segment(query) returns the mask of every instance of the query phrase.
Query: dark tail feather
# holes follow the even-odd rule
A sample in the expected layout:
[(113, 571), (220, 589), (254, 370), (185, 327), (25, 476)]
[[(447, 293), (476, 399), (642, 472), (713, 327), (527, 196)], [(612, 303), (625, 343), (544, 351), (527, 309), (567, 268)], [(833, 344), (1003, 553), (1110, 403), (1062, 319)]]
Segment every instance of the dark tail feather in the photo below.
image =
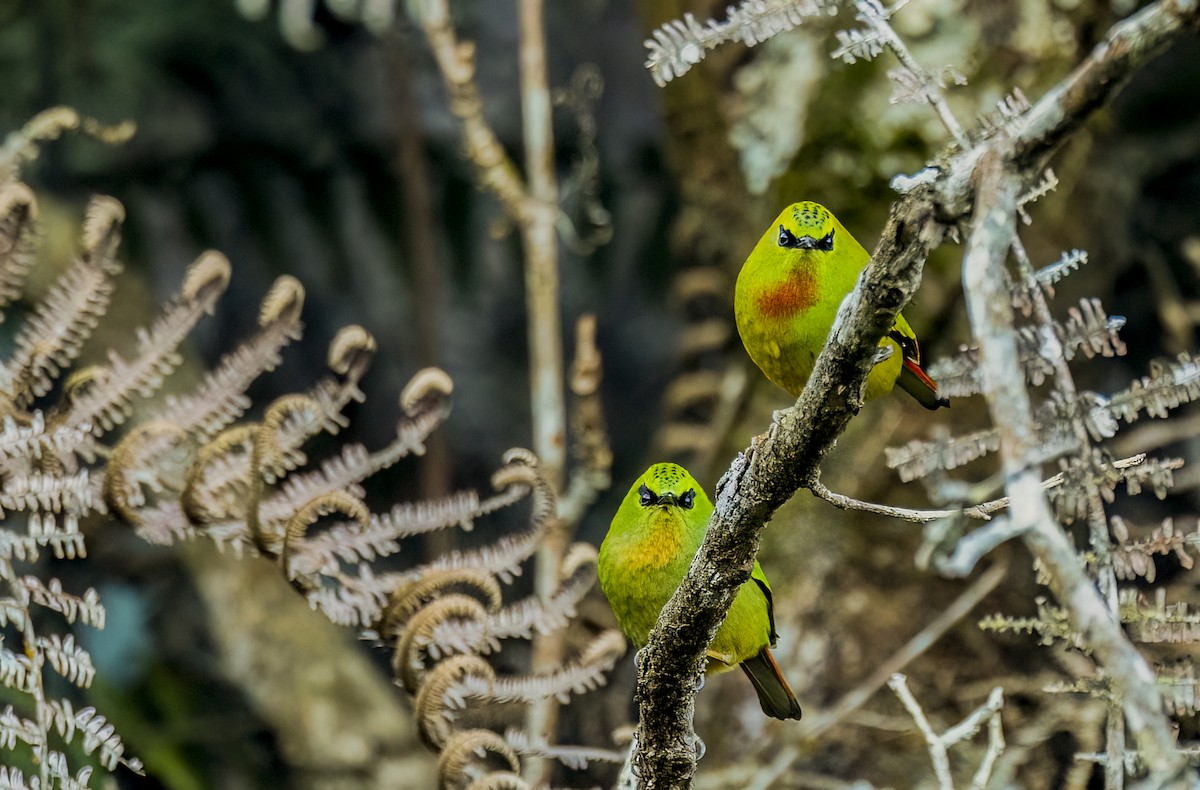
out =
[(950, 403), (948, 399), (940, 395), (937, 384), (921, 369), (917, 363), (905, 357), (898, 381), (899, 385), (927, 409), (934, 410), (940, 407), (949, 407)]
[(752, 683), (756, 691), (762, 708), (765, 714), (777, 719), (801, 719), (801, 708), (792, 691), (784, 679), (778, 666), (766, 646), (757, 655), (744, 661), (740, 665)]

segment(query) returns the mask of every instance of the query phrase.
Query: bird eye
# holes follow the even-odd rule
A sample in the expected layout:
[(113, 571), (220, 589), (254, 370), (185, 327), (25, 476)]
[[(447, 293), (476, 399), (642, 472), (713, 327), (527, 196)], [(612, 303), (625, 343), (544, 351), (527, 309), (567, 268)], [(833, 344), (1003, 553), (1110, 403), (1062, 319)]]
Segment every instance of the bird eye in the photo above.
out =
[(684, 509), (690, 509), (694, 506), (695, 493), (695, 489), (689, 489), (681, 495), (678, 500), (679, 506)]
[(798, 242), (795, 236), (782, 225), (780, 225), (777, 243), (778, 246), (786, 248), (796, 247)]
[(815, 249), (823, 251), (831, 251), (833, 248), (834, 231), (832, 229), (828, 234), (817, 242)]
[(656, 495), (644, 484), (639, 488), (640, 502), (641, 506), (648, 506), (652, 504), (656, 501)]

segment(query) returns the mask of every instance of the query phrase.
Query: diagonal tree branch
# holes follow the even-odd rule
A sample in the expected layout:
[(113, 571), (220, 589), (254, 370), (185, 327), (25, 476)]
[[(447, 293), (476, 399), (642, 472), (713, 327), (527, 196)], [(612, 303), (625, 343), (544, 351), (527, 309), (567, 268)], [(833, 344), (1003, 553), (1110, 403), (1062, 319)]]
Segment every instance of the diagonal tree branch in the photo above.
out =
[[(640, 720), (635, 761), (642, 788), (688, 787), (695, 770), (696, 740), (692, 725), (696, 682), (705, 668), (705, 651), (725, 615), (737, 588), (748, 578), (765, 523), (794, 492), (814, 480), (820, 462), (862, 404), (862, 390), (879, 341), (918, 286), (924, 261), (946, 232), (969, 213), (976, 194), (976, 167), (997, 146), (1004, 146), (1011, 184), (1004, 188), (1016, 195), (1041, 169), (1042, 162), (1089, 113), (1110, 99), (1121, 82), (1184, 30), (1198, 25), (1198, 0), (1160, 0), (1115, 27), (1082, 66), (1032, 108), (1015, 139), (987, 139), (940, 165), (935, 179), (911, 190), (895, 205), (869, 266), (841, 307), (834, 329), (796, 406), (778, 413), (768, 431), (737, 457), (719, 483), (713, 519), (689, 573), (662, 612), (640, 657), (638, 687)], [(1173, 770), (1174, 760), (1162, 738), (1167, 724), (1153, 694), (1125, 705), (1132, 727), (1160, 775)], [(1128, 669), (1125, 640), (1120, 633), (1088, 618), (1085, 631), (1102, 662), (1113, 672)], [(1081, 593), (1073, 578), (1062, 578), (1057, 589), (1068, 606), (1087, 603), (1070, 597)], [(1036, 550), (1053, 537), (1033, 529), (1027, 539)], [(1139, 673), (1135, 672), (1130, 690), (1145, 688)], [(1039, 481), (1035, 479), (1030, 491), (1040, 499)]]

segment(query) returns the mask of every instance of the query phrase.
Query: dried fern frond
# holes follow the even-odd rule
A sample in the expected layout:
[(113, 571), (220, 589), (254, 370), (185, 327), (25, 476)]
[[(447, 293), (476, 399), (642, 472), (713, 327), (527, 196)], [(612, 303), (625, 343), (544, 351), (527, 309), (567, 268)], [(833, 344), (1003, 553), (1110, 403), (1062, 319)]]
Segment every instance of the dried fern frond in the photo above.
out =
[[(490, 730), (480, 729), (459, 731), (447, 740), (438, 759), (437, 772), (442, 787), (472, 786), (484, 775), (495, 782), (497, 773), (505, 775), (519, 784), (505, 786), (526, 788), (530, 787), (519, 778), (521, 764), (515, 749), (500, 735)], [(494, 771), (495, 761), (501, 762), (510, 770), (503, 772)], [(504, 775), (499, 778), (507, 780)]]
[(180, 504), (190, 521), (200, 528), (234, 518), (246, 518), (253, 463), (254, 442), (259, 432), (258, 425), (238, 425), (225, 430), (198, 451), (195, 459), (188, 468), (184, 478), (184, 487), (180, 496)]
[(28, 575), (17, 580), (18, 587), (28, 595), (28, 600), (46, 608), (61, 613), (68, 623), (72, 623), (77, 619), (84, 624), (103, 630), (105, 619), (105, 610), (99, 600), (99, 596), (95, 589), (89, 588), (81, 597), (63, 591), (60, 580), (52, 578), (47, 583), (34, 576)]
[(87, 707), (75, 711), (68, 700), (50, 700), (47, 704), (53, 718), (53, 723), (60, 736), (67, 741), (73, 741), (77, 731), (82, 737), (81, 747), (86, 755), (96, 752), (99, 762), (110, 772), (122, 765), (139, 774), (143, 774), (143, 766), (137, 758), (128, 758), (124, 756), (125, 747), (112, 724), (96, 712), (95, 708)]
[(0, 640), (0, 684), (12, 689), (32, 694), (36, 675), (31, 658), (23, 653), (15, 653), (2, 646), (2, 640)]
[(136, 128), (132, 121), (126, 121), (113, 125), (103, 124), (90, 117), (82, 116), (71, 107), (59, 106), (46, 109), (31, 118), (20, 130), (9, 133), (0, 149), (0, 183), (18, 178), (21, 166), (39, 156), (41, 142), (57, 139), (65, 131), (78, 131), (108, 144), (120, 144), (130, 139)]
[(1014, 617), (998, 614), (989, 615), (978, 621), (978, 627), (986, 631), (1036, 634), (1039, 638), (1039, 643), (1043, 645), (1051, 645), (1058, 641), (1067, 642), (1078, 648), (1086, 651), (1087, 645), (1083, 637), (1071, 628), (1066, 611), (1049, 604), (1045, 598), (1040, 596), (1036, 599), (1037, 613), (1034, 617)]
[[(481, 645), (490, 638), (486, 626), (489, 612), (494, 611), (495, 602), (490, 609), (474, 597), (459, 593), (447, 593), (428, 603), (406, 621), (403, 628), (399, 630), (392, 665), (395, 676), (403, 688), (415, 693), (420, 686), (428, 665), (442, 660), (452, 655), (477, 655), (482, 652)], [(435, 632), (440, 629), (443, 633), (439, 639)]]
[(282, 276), (276, 280), (263, 301), (259, 316), (259, 332), (222, 357), (192, 394), (180, 397), (168, 395), (162, 408), (150, 417), (173, 423), (192, 435), (204, 439), (210, 439), (243, 414), (252, 405), (244, 390), (262, 373), (273, 370), (282, 360), (281, 351), (289, 343), (300, 338), (303, 326), (300, 319), (304, 298), (304, 291), (300, 283), (290, 276)]
[(1047, 168), (1038, 181), (1017, 198), (1017, 208), (1018, 214), (1025, 225), (1032, 225), (1032, 219), (1026, 211), (1025, 206), (1040, 199), (1057, 187), (1059, 182), (1052, 169)]
[(570, 618), (575, 616), (575, 608), (592, 587), (597, 577), (597, 550), (589, 544), (577, 543), (571, 546), (560, 567), (561, 581), (553, 594), (547, 601), (535, 596), (509, 604), (489, 616), (487, 626), (489, 634), (497, 640), (516, 638), (531, 638), (534, 631), (549, 633), (565, 627)]
[[(177, 424), (163, 420), (149, 420), (134, 427), (111, 452), (104, 479), (104, 500), (116, 515), (136, 527), (141, 526), (143, 510), (147, 509), (148, 495), (162, 494), (170, 488), (184, 486), (183, 475), (189, 459), (185, 455), (189, 439), (185, 430)], [(180, 517), (180, 537), (186, 534), (187, 520)]]
[(991, 112), (980, 114), (976, 118), (980, 136), (985, 138), (995, 136), (999, 132), (1009, 130), (1015, 126), (1015, 122), (1031, 108), (1031, 104), (1019, 87), (1015, 87), (1012, 92), (997, 101), (995, 109)]
[[(1017, 339), (1021, 362), (1027, 381), (1037, 387), (1053, 373), (1053, 362), (1060, 354), (1068, 361), (1081, 353), (1088, 358), (1096, 356), (1111, 357), (1124, 355), (1127, 350), (1117, 334), (1126, 322), (1121, 316), (1108, 317), (1097, 299), (1083, 299), (1078, 308), (1070, 308), (1066, 322), (1053, 322), (1050, 332), (1031, 325), (1018, 329)], [(956, 356), (936, 361), (928, 368), (929, 375), (938, 381), (940, 390), (949, 397), (961, 397), (978, 393), (978, 346), (966, 347)]]
[[(359, 498), (344, 490), (328, 492), (312, 499), (299, 509), (288, 521), (285, 528), (281, 553), (281, 562), (283, 566), (285, 577), (291, 580), (303, 577), (314, 577), (322, 572), (322, 569), (306, 569), (303, 573), (292, 564), (291, 557), (293, 547), (302, 542), (308, 529), (320, 519), (335, 513), (339, 513), (354, 520), (362, 530), (369, 520), (369, 511), (365, 503)], [(315, 578), (308, 578), (314, 588), (317, 582)]]
[[(1049, 298), (1053, 298), (1055, 294), (1054, 286), (1063, 279), (1088, 261), (1087, 251), (1079, 249), (1073, 249), (1062, 254), (1059, 260), (1037, 271), (1032, 281)], [(1032, 314), (1034, 298), (1030, 290), (1032, 284), (1022, 280), (1014, 286), (1011, 293), (1013, 306), (1027, 316)]]
[(1132, 580), (1142, 578), (1151, 583), (1155, 581), (1156, 571), (1154, 556), (1174, 554), (1183, 569), (1192, 569), (1195, 560), (1187, 552), (1187, 545), (1200, 546), (1200, 525), (1191, 532), (1177, 531), (1172, 518), (1167, 518), (1145, 538), (1140, 540), (1131, 540), (1128, 527), (1124, 519), (1114, 515), (1110, 520), (1110, 529), (1117, 543), (1110, 551), (1113, 570), (1118, 580)]
[(0, 185), (0, 321), (2, 321), (4, 308), (21, 296), (27, 275), (35, 261), (32, 248), (32, 233), (37, 214), (37, 202), (32, 190), (23, 183), (14, 182)]
[(278, 492), (263, 502), (262, 517), (266, 523), (273, 523), (307, 501), (324, 493), (353, 485), (390, 466), (407, 456), (424, 452), (426, 439), (448, 416), (452, 384), (448, 376), (436, 367), (417, 372), (401, 394), (400, 401), (403, 416), (397, 424), (395, 440), (379, 450), (369, 454), (361, 445), (346, 445), (339, 455), (323, 463), (320, 470), (290, 477)]
[(43, 739), (42, 732), (37, 723), (28, 719), (24, 719), (16, 714), (12, 705), (8, 705), (0, 714), (0, 748), (13, 749), (17, 741), (34, 746), (40, 745)]
[(398, 588), (393, 594), (377, 628), (378, 634), (385, 639), (398, 636), (405, 623), (428, 603), (452, 591), (466, 591), (483, 605), (489, 613), (497, 611), (502, 604), (502, 595), (499, 584), (494, 577), (481, 570), (470, 568), (435, 573)]
[(112, 198), (98, 197), (89, 206), (84, 232), (85, 254), (60, 277), (33, 314), (23, 324), (14, 341), (14, 350), (7, 363), (0, 367), (0, 391), (20, 407), (27, 407), (33, 399), (46, 393), (59, 373), (72, 362), (108, 307), (113, 289), (111, 277), (121, 269), (115, 257), (120, 225), (124, 218), (124, 208)]
[(1191, 402), (1200, 396), (1200, 359), (1185, 351), (1171, 361), (1156, 361), (1152, 363), (1149, 375), (1134, 381), (1129, 389), (1113, 395), (1110, 400), (1109, 407), (1113, 413), (1129, 423), (1135, 421), (1143, 410), (1148, 417), (1165, 418), (1171, 410), (1182, 404)]
[(1092, 501), (1091, 492), (1095, 492), (1104, 502), (1112, 502), (1117, 485), (1125, 481), (1127, 491), (1131, 496), (1140, 493), (1144, 485), (1150, 486), (1159, 499), (1164, 498), (1173, 483), (1173, 471), (1182, 466), (1182, 459), (1151, 459), (1143, 456), (1135, 463), (1121, 465), (1111, 462), (1099, 449), (1092, 450), (1060, 461), (1062, 484), (1049, 490), (1049, 499), (1059, 520), (1066, 525), (1085, 520), (1089, 515)]
[[(548, 601), (534, 595), (501, 607), (497, 601), (483, 601), (485, 609), (468, 608), (460, 604), (458, 609), (447, 609), (445, 617), (429, 617), (418, 622), (415, 617), (404, 625), (395, 655), (401, 656), (401, 644), (410, 649), (417, 646), (434, 660), (446, 655), (468, 651), (483, 655), (499, 650), (501, 641), (508, 639), (531, 639), (534, 633), (551, 633), (566, 627), (576, 612), (576, 606), (593, 586), (596, 578), (596, 549), (588, 544), (573, 545), (564, 559), (560, 584)], [(416, 643), (406, 642), (403, 633), (418, 626), (426, 630)], [(423, 665), (420, 654), (410, 654), (405, 659), (412, 670), (419, 670)], [(397, 671), (398, 677), (408, 685), (406, 678)]]
[(414, 704), (422, 737), (433, 746), (438, 747), (446, 743), (458, 712), (466, 708), (468, 699), (484, 703), (526, 703), (550, 695), (567, 702), (571, 694), (580, 694), (604, 684), (607, 674), (624, 654), (626, 645), (623, 635), (616, 631), (607, 631), (597, 636), (579, 656), (558, 670), (548, 674), (523, 677), (499, 677), (487, 662), (478, 656), (460, 655), (449, 658), (435, 666), (429, 673), (417, 694)]
[(888, 466), (896, 470), (901, 480), (905, 482), (924, 477), (937, 470), (950, 470), (966, 464), (999, 449), (999, 438), (995, 429), (985, 429), (957, 437), (947, 436), (932, 440), (913, 440), (899, 448), (885, 448), (885, 461)]
[(84, 688), (89, 687), (95, 676), (95, 670), (90, 655), (81, 647), (75, 644), (74, 637), (68, 634), (65, 639), (55, 634), (48, 637), (38, 637), (38, 646), (56, 672), (69, 682)]
[(736, 6), (728, 6), (725, 22), (711, 20), (701, 24), (690, 12), (681, 19), (671, 21), (657, 28), (645, 42), (647, 53), (646, 67), (660, 87), (685, 73), (706, 57), (707, 51), (727, 42), (740, 41), (752, 46), (799, 25), (811, 18), (836, 13), (836, 3), (829, 0), (744, 0)]
[(377, 583), (386, 584), (386, 593), (431, 572), (464, 568), (475, 568), (484, 570), (507, 582), (520, 573), (520, 565), (533, 554), (555, 512), (555, 499), (548, 485), (537, 474), (535, 468), (522, 462), (512, 462), (493, 476), (493, 485), (503, 490), (512, 489), (523, 494), (532, 493), (532, 512), (527, 525), (516, 534), (504, 536), (493, 543), (473, 550), (453, 550), (422, 566), (411, 570), (379, 577)]
[(210, 251), (199, 257), (189, 268), (180, 291), (150, 328), (137, 330), (137, 355), (132, 361), (126, 361), (113, 351), (109, 351), (109, 363), (96, 378), (96, 383), (80, 396), (71, 398), (69, 408), (61, 419), (66, 428), (92, 424), (94, 434), (99, 435), (124, 422), (132, 410), (133, 396), (148, 397), (160, 388), (164, 380), (182, 360), (177, 350), (202, 316), (213, 312), (216, 302), (226, 289), (230, 278), (230, 264), (223, 255)]
[(0, 564), (0, 577), (10, 578), (14, 575), (8, 562), (12, 559), (28, 562), (36, 562), (40, 554), (39, 549), (49, 547), (57, 559), (74, 559), (78, 557), (86, 557), (86, 548), (83, 535), (79, 532), (56, 531), (47, 533), (43, 530), (39, 535), (21, 535), (5, 530), (0, 532)]
[(307, 440), (321, 432), (336, 434), (349, 423), (341, 412), (352, 401), (361, 402), (365, 397), (357, 385), (376, 349), (374, 338), (360, 326), (349, 326), (340, 330), (331, 343), (328, 358), (329, 367), (341, 376), (337, 379), (328, 378), (321, 381), (308, 393), (281, 396), (268, 406), (255, 440), (256, 472), (265, 483), (271, 484), (306, 462), (307, 458), (300, 448)]
[(1187, 602), (1183, 601), (1167, 604), (1166, 591), (1162, 587), (1155, 589), (1155, 601), (1151, 605), (1140, 591), (1130, 588), (1119, 590), (1120, 619), (1133, 640), (1145, 643), (1192, 643), (1200, 641), (1200, 614), (1191, 612)]
[(1184, 658), (1169, 666), (1159, 665), (1155, 667), (1159, 687), (1163, 694), (1165, 707), (1170, 715), (1179, 718), (1193, 716), (1200, 712), (1200, 684), (1198, 684), (1195, 658)]
[(580, 771), (586, 770), (592, 762), (619, 764), (625, 760), (625, 753), (613, 750), (571, 745), (550, 745), (543, 739), (534, 739), (525, 731), (512, 727), (505, 729), (504, 740), (522, 757), (544, 757), (554, 759), (573, 770)]
[(468, 680), (463, 683), (464, 694), (497, 702), (528, 702), (547, 696), (553, 696), (565, 704), (572, 694), (581, 694), (603, 685), (607, 675), (626, 651), (626, 640), (618, 630), (604, 631), (593, 639), (579, 656), (552, 673), (525, 677), (500, 676), (485, 687)]
[[(35, 473), (15, 475), (7, 480), (0, 492), (0, 506), (9, 510), (46, 511), (64, 514), (69, 529), (76, 525), (79, 517), (104, 506), (95, 497), (96, 491), (92, 483), (90, 470), (84, 469), (73, 475)], [(35, 534), (41, 530), (30, 529)]]
[(372, 561), (395, 554), (400, 550), (400, 539), (441, 529), (456, 527), (469, 530), (474, 519), (486, 512), (474, 491), (463, 491), (438, 500), (425, 500), (413, 503), (398, 503), (388, 513), (380, 514), (372, 513), (366, 526), (350, 523), (336, 524), (323, 532), (307, 539), (295, 549), (297, 560), (301, 557), (325, 558), (304, 560), (317, 565), (326, 565), (335, 559), (344, 562)]
[(31, 461), (41, 460), (45, 456), (66, 457), (86, 444), (90, 430), (84, 427), (48, 429), (44, 414), (39, 410), (31, 410), (26, 423), (18, 423), (12, 416), (5, 416), (0, 429), (0, 463), (10, 469), (21, 468), (28, 469)]

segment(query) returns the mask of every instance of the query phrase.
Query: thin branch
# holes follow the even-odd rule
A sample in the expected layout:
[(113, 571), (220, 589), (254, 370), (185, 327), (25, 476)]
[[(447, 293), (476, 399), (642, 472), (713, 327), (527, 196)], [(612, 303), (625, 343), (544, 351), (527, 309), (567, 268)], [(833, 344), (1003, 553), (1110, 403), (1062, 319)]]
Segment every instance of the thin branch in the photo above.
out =
[[(519, 0), (520, 44), (520, 87), (524, 143), (529, 195), (519, 226), (522, 241), (528, 318), (527, 339), (530, 355), (530, 376), (533, 447), (545, 479), (557, 496), (565, 492), (566, 414), (559, 277), (559, 257), (555, 224), (558, 217), (552, 121), (552, 102), (547, 80), (546, 40), (543, 22), (543, 0)], [(548, 526), (547, 532), (537, 551), (534, 584), (536, 594), (546, 604), (554, 598), (559, 582), (559, 573), (572, 525), (557, 517)], [(556, 670), (563, 662), (566, 647), (561, 633), (538, 633), (532, 641), (532, 672), (542, 674)], [(558, 715), (558, 698), (547, 694), (530, 706), (526, 727), (533, 736), (553, 745)], [(533, 786), (543, 783), (548, 766), (547, 760), (535, 759), (528, 762), (526, 778)]]
[[(916, 523), (927, 523), (941, 519), (961, 515), (985, 521), (991, 521), (991, 514), (1008, 508), (1010, 499), (1006, 496), (963, 508), (949, 509), (912, 509), (874, 503), (854, 498), (832, 491), (822, 484), (818, 476), (804, 485), (812, 494), (840, 509), (873, 513)], [(1146, 458), (1146, 453), (1140, 453), (1112, 462), (1112, 468), (1119, 470), (1140, 465)], [(1066, 476), (1060, 472), (1042, 481), (1041, 485), (1042, 491), (1049, 491), (1063, 484)]]
[[(1008, 498), (1005, 497), (964, 508), (944, 509), (912, 509), (874, 503), (857, 499), (831, 491), (817, 479), (805, 484), (813, 494), (840, 509), (866, 512), (916, 523), (927, 523), (941, 519), (963, 515), (980, 520), (990, 520), (990, 514), (1008, 507)], [(1045, 485), (1050, 488), (1049, 479)]]
[(950, 770), (947, 746), (932, 728), (920, 705), (908, 687), (904, 674), (896, 673), (889, 678), (888, 685), (895, 693), (910, 715), (925, 739), (940, 790), (954, 790), (953, 778)]

